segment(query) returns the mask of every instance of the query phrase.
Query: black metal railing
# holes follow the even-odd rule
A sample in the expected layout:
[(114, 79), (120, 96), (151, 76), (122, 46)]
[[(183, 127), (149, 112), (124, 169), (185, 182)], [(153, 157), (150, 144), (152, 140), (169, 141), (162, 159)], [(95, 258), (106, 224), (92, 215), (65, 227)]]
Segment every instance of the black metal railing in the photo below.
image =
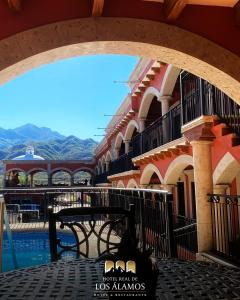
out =
[(181, 259), (194, 260), (196, 259), (196, 253), (198, 252), (197, 231), (197, 223), (193, 223), (176, 229), (175, 228), (173, 232), (175, 249), (175, 256)]
[[(11, 189), (5, 189), (1, 191), (4, 196), (7, 207), (10, 223), (18, 223), (48, 221), (48, 206), (52, 207), (53, 212), (57, 213), (63, 209), (67, 208), (78, 209), (82, 207), (86, 209), (93, 207), (121, 207), (128, 210), (130, 208), (130, 204), (134, 204), (135, 210), (135, 222), (136, 234), (139, 241), (139, 247), (144, 250), (151, 249), (156, 257), (178, 257), (182, 259), (194, 259), (197, 248), (197, 235), (195, 220), (192, 220), (172, 215), (172, 195), (164, 191), (141, 189), (121, 189), (102, 187), (70, 187), (68, 188), (40, 188), (15, 190)], [(38, 218), (29, 211), (21, 212), (17, 209), (18, 203), (11, 199), (11, 195), (21, 197), (22, 195), (32, 199), (25, 202), (29, 205), (33, 205), (34, 201), (41, 204), (34, 209), (39, 211)], [(122, 229), (117, 227), (115, 230), (118, 236), (122, 236)], [(101, 225), (105, 219), (100, 218), (96, 220), (96, 225)], [(83, 222), (89, 220), (85, 219)]]
[(233, 195), (235, 196), (227, 195), (213, 194), (208, 196), (211, 203), (212, 224), (213, 246), (213, 251), (228, 258), (240, 263), (240, 195)]
[[(40, 188), (16, 190), (2, 190), (1, 192), (5, 197), (17, 192), (18, 194), (42, 196), (42, 201), (39, 210), (47, 212), (45, 215), (40, 214), (39, 219), (34, 220), (37, 222), (40, 220), (48, 221), (47, 207), (51, 206), (56, 214), (63, 209), (68, 208), (78, 209), (82, 207), (86, 209), (89, 207), (121, 207), (128, 210), (133, 203), (135, 207), (135, 222), (136, 234), (139, 241), (139, 247), (144, 250), (151, 248), (155, 256), (160, 257), (168, 257), (174, 255), (173, 238), (172, 202), (172, 195), (164, 191), (150, 190), (102, 188), (86, 187), (79, 188), (61, 188), (57, 189), (53, 188), (42, 189)], [(27, 219), (23, 219), (16, 222), (27, 222)], [(7, 206), (9, 214), (11, 211), (10, 207)], [(6, 204), (9, 205), (9, 200), (6, 200)], [(99, 219), (100, 225), (103, 219)], [(15, 205), (12, 201), (10, 205)], [(32, 218), (30, 222), (35, 222)]]
[(122, 155), (118, 158), (110, 163), (109, 168), (109, 175), (125, 172), (125, 171), (134, 170), (138, 168), (134, 166), (132, 162), (133, 154), (133, 152), (131, 151), (127, 153)]
[(203, 115), (216, 115), (219, 119), (230, 127), (236, 133), (240, 136), (240, 106), (229, 97), (217, 88), (208, 82), (196, 76), (185, 71), (183, 71), (180, 76), (181, 97), (182, 109), (182, 123), (183, 125)]
[(181, 137), (181, 108), (180, 104), (179, 104), (164, 115), (157, 119), (154, 123), (149, 126), (141, 133), (135, 136), (132, 141), (133, 153), (133, 157), (135, 157), (153, 149), (172, 141)]

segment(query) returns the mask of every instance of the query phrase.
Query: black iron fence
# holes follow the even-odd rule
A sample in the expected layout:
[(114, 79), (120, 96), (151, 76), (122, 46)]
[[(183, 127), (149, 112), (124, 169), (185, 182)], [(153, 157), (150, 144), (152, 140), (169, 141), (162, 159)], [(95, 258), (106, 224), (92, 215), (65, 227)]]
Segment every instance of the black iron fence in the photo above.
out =
[[(131, 204), (134, 204), (135, 212), (135, 226), (140, 248), (144, 250), (148, 249), (152, 249), (154, 255), (158, 257), (178, 257), (192, 259), (197, 250), (196, 237), (196, 225), (189, 220), (180, 220), (173, 215), (172, 210), (172, 195), (164, 191), (140, 189), (124, 189), (97, 187), (83, 187), (79, 188), (49, 188), (21, 189), (15, 190), (9, 189), (1, 190), (5, 197), (10, 223), (38, 222), (41, 221), (48, 222), (48, 206), (52, 207), (55, 214), (66, 208), (80, 209), (82, 207), (85, 209), (97, 207), (120, 207), (129, 210)], [(17, 192), (19, 197), (23, 196), (27, 198), (32, 197), (24, 211), (19, 203), (9, 198), (11, 194), (16, 195)], [(121, 236), (121, 230), (120, 228), (115, 231)], [(104, 219), (100, 218), (97, 220), (100, 224)], [(38, 198), (34, 203), (34, 196)], [(186, 228), (186, 224), (192, 225)], [(37, 201), (39, 206), (35, 205)]]
[(234, 195), (236, 196), (227, 195), (213, 194), (208, 196), (211, 203), (212, 223), (213, 245), (213, 250), (219, 254), (236, 261), (240, 264), (240, 195)]
[(182, 121), (183, 125), (203, 115), (216, 115), (219, 119), (230, 127), (235, 133), (240, 134), (240, 106), (230, 98), (221, 91), (214, 86), (208, 82), (190, 73), (183, 71), (180, 76), (181, 95), (182, 109)]
[(164, 115), (162, 116), (149, 126), (141, 133), (140, 133), (133, 138), (132, 142), (133, 154), (133, 158), (144, 153), (181, 137), (181, 108), (180, 104), (179, 104)]

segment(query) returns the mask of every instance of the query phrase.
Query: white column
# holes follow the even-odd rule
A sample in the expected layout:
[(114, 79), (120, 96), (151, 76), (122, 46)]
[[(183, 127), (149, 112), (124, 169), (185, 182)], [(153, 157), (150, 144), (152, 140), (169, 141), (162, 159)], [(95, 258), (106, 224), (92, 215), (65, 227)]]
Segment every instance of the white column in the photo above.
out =
[(125, 145), (125, 153), (128, 153), (130, 148), (130, 141), (128, 140), (126, 140), (124, 141)]
[(212, 168), (211, 147), (212, 141), (197, 140), (199, 141), (193, 141), (191, 142), (193, 153), (194, 175), (195, 182), (196, 206), (197, 223), (198, 243), (198, 253), (204, 252), (212, 249), (212, 230), (211, 209), (211, 205), (208, 199), (207, 194), (212, 193), (213, 189)]
[(145, 118), (141, 118), (140, 120), (139, 118), (139, 131), (140, 133), (144, 131), (145, 129), (145, 123), (146, 119)]
[(158, 99), (158, 101), (162, 102), (161, 103), (162, 109), (162, 115), (166, 114), (169, 110), (169, 103), (172, 98), (172, 96), (166, 95), (162, 96), (161, 95)]

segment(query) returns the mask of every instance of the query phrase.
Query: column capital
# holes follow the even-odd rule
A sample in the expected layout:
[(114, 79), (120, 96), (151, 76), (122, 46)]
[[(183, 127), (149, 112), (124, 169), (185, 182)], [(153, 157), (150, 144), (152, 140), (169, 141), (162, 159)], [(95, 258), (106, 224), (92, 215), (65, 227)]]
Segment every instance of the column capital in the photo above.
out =
[(214, 184), (213, 190), (214, 194), (226, 194), (226, 191), (229, 186), (228, 184), (216, 184), (215, 186)]
[(189, 143), (193, 146), (196, 145), (205, 145), (203, 144), (207, 145), (210, 145), (214, 142), (211, 140), (194, 140)]
[(196, 141), (213, 141), (215, 138), (215, 136), (211, 130), (213, 126), (213, 121), (214, 121), (212, 116), (202, 116), (188, 123), (183, 126), (181, 131), (186, 138), (189, 142)]
[(172, 193), (172, 189), (176, 186), (173, 184), (161, 184), (161, 188), (171, 193)]
[(169, 101), (173, 99), (174, 98), (170, 95), (162, 95), (158, 97), (158, 101), (162, 102), (167, 101)]

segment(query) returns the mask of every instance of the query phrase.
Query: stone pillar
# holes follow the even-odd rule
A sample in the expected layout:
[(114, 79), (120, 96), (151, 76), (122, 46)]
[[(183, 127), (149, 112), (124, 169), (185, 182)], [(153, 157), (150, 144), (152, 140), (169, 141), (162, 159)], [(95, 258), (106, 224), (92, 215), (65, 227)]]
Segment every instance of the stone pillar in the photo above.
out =
[(141, 118), (140, 120), (139, 118), (139, 131), (140, 133), (144, 131), (145, 129), (145, 123), (146, 119), (145, 118)]
[(128, 140), (126, 140), (124, 141), (125, 145), (125, 153), (128, 153), (130, 149), (130, 141)]
[(197, 140), (199, 141), (193, 141), (191, 142), (193, 153), (194, 175), (195, 183), (196, 205), (197, 224), (198, 242), (198, 253), (204, 252), (212, 249), (212, 233), (211, 210), (211, 205), (208, 199), (207, 193), (211, 194), (213, 190), (212, 168), (211, 147), (212, 141)]
[(162, 102), (161, 103), (162, 109), (162, 115), (166, 114), (169, 110), (169, 103), (172, 98), (172, 96), (166, 95), (162, 96), (161, 95), (158, 99), (158, 101)]
[(74, 186), (74, 175), (72, 175), (74, 174), (70, 175), (70, 185), (73, 186)]
[[(220, 197), (220, 201), (217, 203), (212, 203), (214, 215), (213, 222), (215, 222), (215, 226), (213, 228), (216, 230), (213, 233), (215, 237), (215, 244), (216, 250), (221, 252), (227, 254), (229, 253), (229, 249), (228, 222), (228, 214), (227, 205), (224, 197)], [(219, 185), (215, 185), (213, 189), (214, 194), (222, 195), (226, 195), (226, 191), (229, 186), (225, 184), (221, 185), (220, 183)]]
[(30, 187), (33, 187), (33, 174), (30, 174)]
[(52, 164), (48, 163), (47, 168), (48, 182), (48, 186), (51, 186), (52, 184), (51, 169), (51, 165)]
[(29, 183), (28, 176), (27, 172), (26, 174), (25, 172), (25, 186), (27, 187)]
[(211, 144), (215, 137), (212, 131), (214, 120), (213, 116), (202, 116), (184, 125), (181, 130), (183, 134), (192, 146), (193, 159), (194, 175), (195, 185), (197, 228), (198, 250), (198, 258), (201, 258), (201, 253), (212, 249), (213, 242), (212, 233), (211, 203), (208, 200), (207, 194), (213, 194), (212, 162)]

